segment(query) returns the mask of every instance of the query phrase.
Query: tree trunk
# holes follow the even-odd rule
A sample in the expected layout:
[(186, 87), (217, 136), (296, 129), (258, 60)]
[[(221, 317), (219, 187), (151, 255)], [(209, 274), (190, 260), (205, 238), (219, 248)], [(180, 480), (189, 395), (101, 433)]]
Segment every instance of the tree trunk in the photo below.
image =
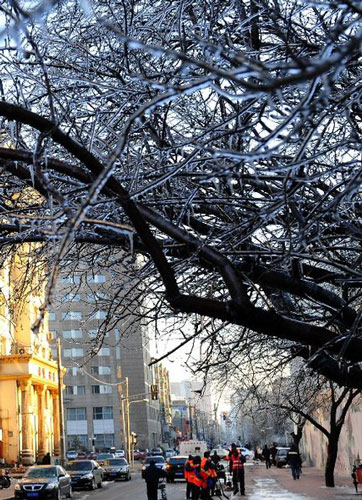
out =
[(330, 434), (328, 442), (327, 451), (327, 459), (325, 469), (325, 485), (328, 487), (335, 487), (334, 478), (334, 470), (337, 458), (338, 449), (338, 445), (339, 435), (337, 434)]
[(303, 430), (305, 422), (303, 424), (297, 425), (297, 431), (296, 433), (294, 432), (291, 433), (291, 436), (293, 439), (294, 444), (298, 447), (296, 448), (299, 449), (299, 444), (301, 440), (303, 434)]

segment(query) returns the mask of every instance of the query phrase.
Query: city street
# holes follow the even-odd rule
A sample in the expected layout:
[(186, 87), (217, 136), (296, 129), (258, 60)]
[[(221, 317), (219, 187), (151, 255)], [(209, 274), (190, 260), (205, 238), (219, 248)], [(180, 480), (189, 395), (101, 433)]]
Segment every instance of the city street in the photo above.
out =
[[(262, 465), (251, 465), (246, 467), (246, 498), (250, 500), (351, 500), (362, 495), (362, 489), (360, 494), (356, 495), (349, 477), (336, 476), (336, 487), (332, 489), (324, 487), (323, 471), (315, 468), (305, 468), (300, 481), (292, 481), (289, 469), (279, 469), (275, 467), (268, 470)], [(130, 482), (104, 482), (102, 488), (94, 491), (84, 490), (77, 490), (73, 492), (73, 499), (78, 500), (120, 500), (147, 500), (145, 482), (137, 471)], [(185, 496), (185, 481), (180, 481), (173, 484), (167, 484), (167, 495), (169, 500), (183, 500)], [(0, 500), (12, 498), (13, 486), (7, 490), (0, 490)], [(226, 494), (230, 500), (241, 499), (240, 495), (235, 496), (227, 490)]]

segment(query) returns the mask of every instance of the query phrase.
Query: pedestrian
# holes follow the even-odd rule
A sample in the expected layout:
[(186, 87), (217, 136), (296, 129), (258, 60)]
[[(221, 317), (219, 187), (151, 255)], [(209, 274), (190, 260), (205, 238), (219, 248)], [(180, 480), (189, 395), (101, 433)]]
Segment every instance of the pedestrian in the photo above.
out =
[(299, 479), (301, 473), (301, 469), (302, 461), (297, 446), (293, 444), (287, 454), (287, 462), (290, 466), (291, 468), (292, 476), (294, 480)]
[(160, 477), (166, 477), (166, 473), (164, 470), (157, 468), (154, 460), (151, 460), (149, 465), (144, 472), (144, 478), (146, 482), (147, 492), (147, 496), (148, 500), (157, 500), (158, 494), (158, 485)]
[(233, 492), (235, 496), (238, 492), (240, 487), (240, 495), (245, 497), (245, 477), (244, 464), (246, 460), (244, 456), (239, 452), (235, 444), (236, 443), (232, 443), (230, 452), (228, 456), (229, 466), (229, 471), (232, 475), (233, 487)]
[(190, 465), (190, 467), (193, 467), (193, 458), (191, 453), (185, 463), (184, 468), (184, 475), (186, 482), (186, 499), (191, 499), (192, 491), (192, 484), (189, 480), (189, 471), (187, 466)]
[(276, 459), (277, 449), (276, 444), (274, 441), (271, 447), (270, 446), (271, 459), (272, 465), (276, 466)]
[(200, 498), (201, 488), (205, 483), (202, 477), (201, 472), (201, 459), (199, 456), (195, 456), (192, 461), (192, 463), (188, 463), (186, 467), (188, 474), (188, 479), (191, 484), (192, 500), (197, 500)]
[(211, 459), (216, 466), (218, 465), (221, 459), (219, 455), (218, 456), (216, 449), (211, 457)]
[(51, 464), (51, 459), (50, 454), (48, 451), (44, 456), (42, 460), (42, 464), (44, 465), (48, 465)]
[(211, 492), (214, 488), (216, 481), (217, 474), (216, 473), (216, 469), (214, 464), (210, 458), (210, 452), (206, 451), (201, 461), (201, 475), (205, 482), (202, 486), (200, 497), (203, 500), (207, 500), (211, 499)]
[(262, 451), (262, 455), (265, 461), (266, 467), (266, 469), (270, 468), (271, 466), (270, 456), (271, 454), (270, 450), (267, 445), (266, 443)]

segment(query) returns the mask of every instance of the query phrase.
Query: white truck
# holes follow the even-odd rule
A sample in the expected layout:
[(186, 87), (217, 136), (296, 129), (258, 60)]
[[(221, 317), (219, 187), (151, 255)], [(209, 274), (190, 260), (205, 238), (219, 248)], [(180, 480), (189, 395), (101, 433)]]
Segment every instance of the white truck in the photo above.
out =
[(189, 455), (195, 456), (197, 455), (201, 457), (203, 457), (204, 452), (208, 451), (207, 445), (205, 441), (197, 440), (189, 440), (187, 441), (181, 441), (179, 444), (180, 455), (188, 456)]

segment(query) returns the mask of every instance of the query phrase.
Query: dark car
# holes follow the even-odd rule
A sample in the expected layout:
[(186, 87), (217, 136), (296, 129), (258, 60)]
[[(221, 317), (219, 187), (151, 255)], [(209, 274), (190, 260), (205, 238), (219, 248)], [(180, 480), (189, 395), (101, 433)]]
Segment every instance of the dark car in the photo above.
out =
[(277, 451), (275, 459), (277, 468), (280, 468), (286, 465), (287, 463), (287, 454), (290, 449), (291, 448), (278, 448)]
[(34, 466), (29, 468), (22, 479), (15, 485), (14, 494), (15, 498), (28, 499), (50, 499), (48, 498), (59, 500), (64, 496), (70, 498), (72, 494), (71, 478), (61, 466), (55, 465), (41, 465), (39, 466)]
[(96, 487), (101, 488), (102, 486), (103, 473), (103, 469), (96, 461), (92, 460), (84, 460), (78, 461), (68, 462), (65, 468), (71, 477), (71, 483), (73, 488), (86, 488), (95, 489)]
[(145, 471), (147, 467), (149, 467), (151, 461), (155, 462), (156, 467), (161, 469), (166, 470), (166, 464), (165, 460), (163, 456), (149, 456), (144, 460), (142, 468), (141, 467), (142, 478), (144, 478), (144, 471)]
[(175, 457), (170, 457), (167, 461), (166, 466), (167, 478), (167, 482), (174, 482), (176, 478), (177, 479), (185, 479), (184, 473), (184, 469), (185, 463), (188, 457), (186, 456), (173, 456)]
[(105, 461), (104, 466), (104, 478), (107, 480), (114, 480), (123, 479), (127, 481), (131, 479), (131, 474), (129, 465), (126, 459), (122, 458), (116, 458), (110, 459)]
[(105, 461), (116, 457), (115, 456), (113, 453), (98, 453), (97, 456), (96, 461), (97, 461), (99, 465), (103, 466), (105, 462)]
[(163, 456), (164, 454), (163, 450), (159, 447), (155, 447), (151, 449), (150, 455), (153, 456)]

